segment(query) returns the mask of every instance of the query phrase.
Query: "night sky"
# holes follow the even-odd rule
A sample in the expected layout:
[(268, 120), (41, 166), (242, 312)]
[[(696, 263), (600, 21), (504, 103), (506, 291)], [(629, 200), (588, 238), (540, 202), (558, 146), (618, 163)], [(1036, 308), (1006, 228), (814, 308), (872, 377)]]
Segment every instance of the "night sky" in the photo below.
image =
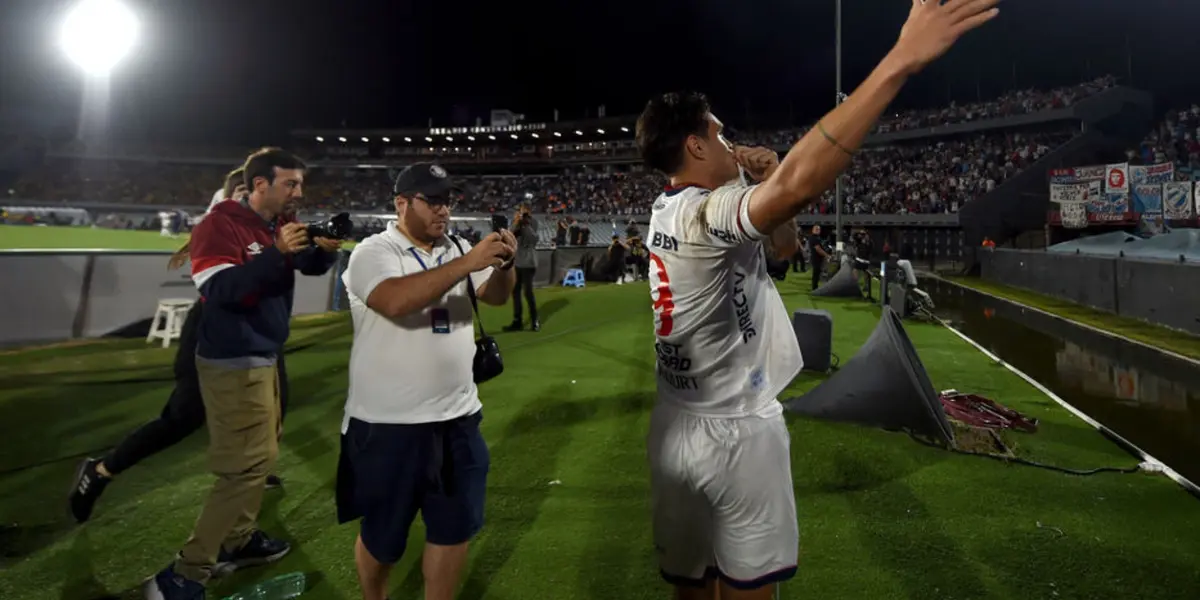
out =
[[(834, 95), (834, 0), (631, 0), (542, 2), (358, 0), (129, 0), (144, 21), (140, 47), (111, 80), (110, 130), (114, 138), (150, 138), (174, 141), (261, 143), (285, 141), (289, 127), (387, 127), (470, 124), (493, 108), (508, 108), (535, 121), (551, 119), (555, 108), (563, 120), (593, 116), (603, 103), (609, 116), (636, 113), (651, 93), (690, 87), (709, 93), (725, 121), (744, 127), (807, 123), (832, 106)], [(1128, 81), (1132, 55), (1132, 84), (1155, 92), (1164, 105), (1200, 101), (1200, 3), (1189, 0), (1005, 0), (999, 19), (966, 39), (941, 62), (912, 81), (895, 107), (920, 107), (990, 97), (1012, 87), (1068, 85), (1109, 72)], [(55, 47), (57, 19), (69, 2), (58, 0), (4, 0), (0, 13), (0, 107), (72, 118), (80, 110), (81, 78)], [(909, 6), (909, 0), (844, 0), (844, 79), (847, 90), (860, 81), (893, 42)]]

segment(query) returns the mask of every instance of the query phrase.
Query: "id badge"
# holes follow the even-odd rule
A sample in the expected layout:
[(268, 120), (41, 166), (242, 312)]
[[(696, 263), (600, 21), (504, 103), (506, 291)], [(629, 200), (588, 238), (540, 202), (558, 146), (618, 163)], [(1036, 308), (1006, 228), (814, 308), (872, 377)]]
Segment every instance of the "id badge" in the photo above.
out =
[(431, 318), (432, 332), (436, 334), (446, 334), (450, 333), (450, 317), (448, 309), (444, 308), (435, 308), (431, 310)]

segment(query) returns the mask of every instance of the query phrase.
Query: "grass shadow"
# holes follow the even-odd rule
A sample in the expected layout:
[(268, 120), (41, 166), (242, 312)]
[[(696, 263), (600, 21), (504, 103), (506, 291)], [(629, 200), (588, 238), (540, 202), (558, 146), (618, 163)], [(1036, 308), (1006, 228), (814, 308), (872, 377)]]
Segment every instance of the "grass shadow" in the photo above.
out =
[(856, 516), (855, 525), (875, 565), (888, 570), (901, 585), (909, 598), (980, 598), (989, 596), (989, 592), (974, 564), (955, 540), (941, 529), (938, 520), (902, 480), (903, 474), (884, 464), (869, 464), (846, 453), (834, 457), (836, 471), (844, 485), (840, 486), (847, 503)]

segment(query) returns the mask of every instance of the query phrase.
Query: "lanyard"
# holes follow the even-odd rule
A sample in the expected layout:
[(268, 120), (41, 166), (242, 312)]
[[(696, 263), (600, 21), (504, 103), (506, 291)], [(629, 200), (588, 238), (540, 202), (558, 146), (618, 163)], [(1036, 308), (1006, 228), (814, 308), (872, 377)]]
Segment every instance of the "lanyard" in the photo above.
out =
[[(419, 255), (415, 251), (415, 249), (410, 247), (409, 250), (411, 255), (415, 258), (422, 268), (423, 270), (427, 271), (428, 269), (426, 265)], [(437, 266), (441, 266), (445, 256), (445, 252), (438, 257)]]

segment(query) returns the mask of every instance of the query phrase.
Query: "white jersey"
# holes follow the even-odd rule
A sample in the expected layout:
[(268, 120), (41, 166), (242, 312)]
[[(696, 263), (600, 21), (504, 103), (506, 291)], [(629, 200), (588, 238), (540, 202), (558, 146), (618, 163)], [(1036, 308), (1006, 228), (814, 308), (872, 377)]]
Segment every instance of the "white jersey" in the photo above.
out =
[(781, 297), (767, 272), (763, 240), (767, 237), (755, 229), (748, 219), (749, 198), (756, 188), (735, 183), (712, 191), (693, 186), (666, 191), (654, 203), (649, 232), (651, 297), (654, 302), (658, 400), (697, 415), (724, 417), (780, 415), (783, 407), (775, 400), (799, 372), (803, 364), (799, 346)]

